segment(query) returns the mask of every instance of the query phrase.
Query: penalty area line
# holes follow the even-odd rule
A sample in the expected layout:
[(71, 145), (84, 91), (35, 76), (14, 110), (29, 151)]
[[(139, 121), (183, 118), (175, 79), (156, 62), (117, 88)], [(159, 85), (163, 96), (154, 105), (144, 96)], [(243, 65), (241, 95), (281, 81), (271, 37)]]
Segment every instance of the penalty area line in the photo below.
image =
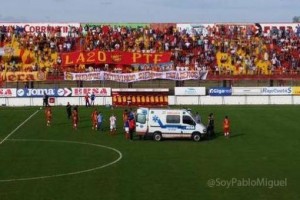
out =
[(40, 111), (38, 110), (37, 110), (18, 126), (10, 133), (2, 140), (0, 141), (0, 145), (3, 143), (13, 134), (21, 127), (35, 115)]

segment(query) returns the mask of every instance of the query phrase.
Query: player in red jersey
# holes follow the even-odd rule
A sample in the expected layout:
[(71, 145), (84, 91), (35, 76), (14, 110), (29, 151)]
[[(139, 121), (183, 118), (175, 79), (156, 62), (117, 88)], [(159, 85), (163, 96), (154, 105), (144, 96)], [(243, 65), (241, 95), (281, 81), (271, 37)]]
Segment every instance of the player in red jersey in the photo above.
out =
[(223, 119), (223, 124), (224, 136), (228, 138), (230, 137), (230, 121), (228, 117), (229, 116), (225, 116), (224, 121)]
[(52, 110), (50, 106), (47, 106), (45, 109), (46, 124), (48, 126), (52, 125), (51, 124), (52, 118)]
[(79, 121), (78, 113), (76, 109), (73, 109), (72, 116), (73, 128), (77, 130), (78, 126), (78, 119)]
[(93, 130), (97, 130), (97, 123), (98, 125), (97, 119), (98, 113), (97, 109), (94, 109), (94, 110), (91, 115), (92, 127)]

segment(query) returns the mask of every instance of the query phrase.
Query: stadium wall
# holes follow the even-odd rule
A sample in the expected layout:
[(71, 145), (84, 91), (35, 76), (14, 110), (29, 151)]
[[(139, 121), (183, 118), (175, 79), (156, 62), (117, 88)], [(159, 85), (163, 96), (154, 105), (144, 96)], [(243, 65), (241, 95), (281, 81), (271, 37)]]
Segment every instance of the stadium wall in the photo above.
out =
[[(42, 106), (43, 104), (43, 98), (29, 97), (31, 98), (0, 98), (0, 105), (5, 106)], [(71, 105), (78, 105), (80, 106), (85, 105), (85, 101), (84, 97), (50, 97), (49, 100), (49, 105), (54, 106), (63, 106), (67, 105), (67, 102), (70, 102)], [(112, 97), (97, 97), (95, 100), (95, 105), (111, 105), (112, 103)]]
[[(151, 89), (141, 88), (126, 88), (116, 89), (96, 87), (86, 87), (84, 88), (57, 88), (35, 89), (27, 89), (5, 88), (0, 88), (0, 105), (5, 106), (39, 106), (43, 105), (43, 95), (46, 94), (49, 96), (49, 104), (55, 106), (63, 106), (70, 102), (70, 104), (80, 106), (85, 105), (85, 96), (89, 96), (93, 93), (96, 97), (94, 103), (96, 105), (132, 106), (142, 105), (147, 106), (188, 105), (300, 105), (300, 87), (213, 87), (209, 88), (203, 87), (174, 87), (174, 93), (171, 93), (168, 88), (155, 88)], [(143, 96), (145, 100), (141, 100)]]
[(300, 103), (300, 96), (225, 96), (221, 97), (205, 96), (169, 96), (169, 105), (299, 105)]

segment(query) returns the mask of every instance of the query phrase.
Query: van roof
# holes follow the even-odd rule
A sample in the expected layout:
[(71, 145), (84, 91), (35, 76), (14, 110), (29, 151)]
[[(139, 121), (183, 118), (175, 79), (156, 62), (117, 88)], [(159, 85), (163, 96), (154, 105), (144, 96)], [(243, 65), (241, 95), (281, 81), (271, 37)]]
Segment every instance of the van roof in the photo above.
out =
[(141, 109), (154, 110), (169, 110), (184, 111), (191, 111), (191, 109), (187, 108), (155, 108), (149, 107), (151, 108), (142, 107), (137, 109)]

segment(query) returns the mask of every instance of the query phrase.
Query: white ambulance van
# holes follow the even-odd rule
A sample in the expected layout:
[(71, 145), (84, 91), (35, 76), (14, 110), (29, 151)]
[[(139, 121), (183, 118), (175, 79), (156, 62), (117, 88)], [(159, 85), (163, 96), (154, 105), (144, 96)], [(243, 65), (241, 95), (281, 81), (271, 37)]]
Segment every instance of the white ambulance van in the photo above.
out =
[(189, 138), (195, 141), (199, 141), (205, 136), (206, 132), (206, 127), (202, 124), (196, 123), (196, 122), (191, 113), (191, 112), (185, 109), (179, 109), (157, 108), (138, 108), (136, 114), (136, 135), (151, 136), (154, 140), (159, 141), (165, 138)]

